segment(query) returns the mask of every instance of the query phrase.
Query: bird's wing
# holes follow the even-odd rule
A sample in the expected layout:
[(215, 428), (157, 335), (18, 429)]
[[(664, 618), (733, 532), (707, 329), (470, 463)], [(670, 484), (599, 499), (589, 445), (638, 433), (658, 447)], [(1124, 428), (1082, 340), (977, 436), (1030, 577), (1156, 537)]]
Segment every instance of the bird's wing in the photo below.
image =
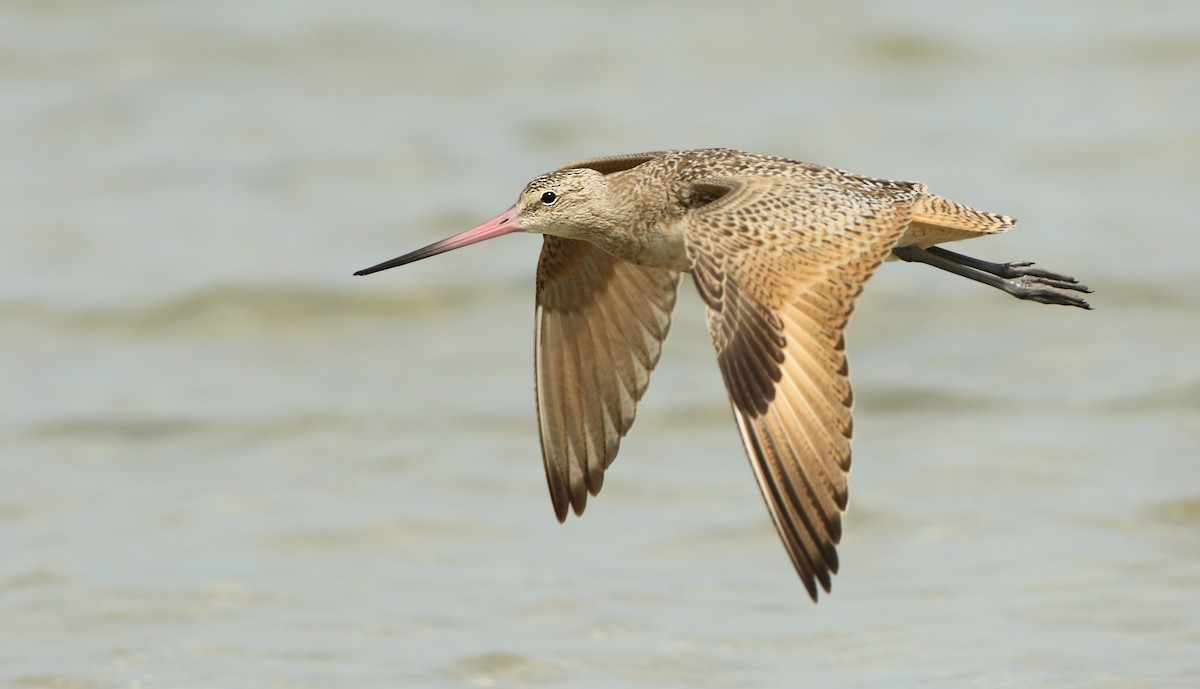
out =
[(773, 521), (810, 596), (816, 601), (818, 581), (827, 592), (838, 564), (835, 546), (841, 538), (841, 513), (847, 505), (852, 402), (843, 331), (862, 287), (898, 240), (911, 218), (914, 191), (873, 191), (825, 182), (802, 183), (781, 178), (721, 178), (697, 181), (689, 192), (699, 207), (687, 213), (685, 241), (695, 283), (706, 305), (708, 326), (742, 439)]
[(630, 169), (648, 161), (664, 155), (664, 151), (617, 155), (574, 161), (559, 168), (561, 170), (584, 168), (593, 169), (605, 175)]
[(603, 482), (604, 472), (617, 454), (621, 438), (628, 432), (669, 328), (671, 311), (675, 303), (679, 273), (622, 262), (588, 243), (546, 235), (537, 270), (535, 354), (536, 395), (541, 445), (550, 493), (558, 520), (565, 520), (569, 506), (581, 515), (589, 493), (596, 495)]

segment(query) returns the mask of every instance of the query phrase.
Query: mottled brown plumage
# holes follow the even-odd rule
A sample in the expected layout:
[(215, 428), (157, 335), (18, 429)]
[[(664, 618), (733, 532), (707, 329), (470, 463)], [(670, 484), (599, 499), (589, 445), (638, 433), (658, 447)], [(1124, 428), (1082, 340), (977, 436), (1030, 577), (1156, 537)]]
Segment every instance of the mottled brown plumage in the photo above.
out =
[(923, 184), (873, 179), (822, 166), (726, 149), (658, 152), (578, 161), (529, 182), (514, 208), (475, 229), (358, 273), (375, 272), (509, 232), (528, 231), (546, 235), (537, 270), (535, 368), (539, 432), (550, 493), (558, 520), (583, 512), (589, 494), (596, 495), (634, 416), (667, 334), (680, 272), (689, 272), (707, 308), (708, 327), (739, 431), (769, 511), (802, 582), (814, 600), (838, 568), (836, 547), (848, 498), (852, 401), (843, 331), (864, 284), (886, 258), (923, 262), (999, 288), (1023, 299), (1091, 308), (1075, 293), (1090, 291), (1072, 278), (1032, 268), (1032, 263), (995, 264), (949, 252), (934, 244), (1006, 231), (1015, 221), (929, 194)]

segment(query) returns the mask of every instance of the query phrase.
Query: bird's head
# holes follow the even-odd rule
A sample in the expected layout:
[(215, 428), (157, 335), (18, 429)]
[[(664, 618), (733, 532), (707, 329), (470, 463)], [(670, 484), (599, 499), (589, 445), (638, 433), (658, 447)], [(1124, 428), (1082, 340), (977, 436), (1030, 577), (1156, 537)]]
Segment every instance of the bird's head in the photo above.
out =
[(608, 185), (603, 175), (595, 170), (584, 168), (577, 168), (559, 171), (538, 177), (527, 184), (514, 207), (521, 229), (525, 231), (576, 239), (585, 239), (603, 223), (601, 217), (606, 207)]
[(358, 271), (354, 275), (364, 275), (411, 263), (431, 256), (513, 232), (531, 232), (575, 239), (588, 239), (603, 231), (608, 185), (603, 174), (593, 169), (571, 168), (539, 176), (527, 184), (521, 193), (516, 204), (501, 214), (474, 228), (383, 263)]

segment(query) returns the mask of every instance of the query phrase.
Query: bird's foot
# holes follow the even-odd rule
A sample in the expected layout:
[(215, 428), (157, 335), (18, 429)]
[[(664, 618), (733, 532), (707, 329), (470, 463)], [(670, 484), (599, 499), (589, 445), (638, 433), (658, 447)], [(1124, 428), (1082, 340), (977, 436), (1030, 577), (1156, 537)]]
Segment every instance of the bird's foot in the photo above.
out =
[(1047, 304), (1054, 304), (1074, 306), (1091, 310), (1091, 305), (1076, 293), (1092, 293), (1091, 289), (1081, 284), (1074, 278), (1034, 268), (1031, 262), (1016, 262), (1004, 264), (1005, 270), (1012, 271), (1012, 275), (1005, 275), (1002, 289), (1020, 299), (1025, 299)]
[[(1027, 261), (1018, 261), (999, 264), (1000, 270), (995, 274), (1007, 278), (1015, 278), (1025, 276), (1039, 277), (1073, 285), (1079, 285), (1076, 278), (1033, 267), (1035, 262)], [(1089, 293), (1093, 291), (1082, 285), (1070, 288)]]
[(1074, 306), (1091, 310), (1090, 304), (1076, 293), (1092, 293), (1091, 289), (1072, 277), (1033, 267), (1033, 262), (1025, 261), (997, 263), (958, 254), (937, 246), (924, 249), (912, 245), (893, 248), (893, 253), (903, 260), (921, 262), (1002, 290), (1018, 298), (1042, 303)]

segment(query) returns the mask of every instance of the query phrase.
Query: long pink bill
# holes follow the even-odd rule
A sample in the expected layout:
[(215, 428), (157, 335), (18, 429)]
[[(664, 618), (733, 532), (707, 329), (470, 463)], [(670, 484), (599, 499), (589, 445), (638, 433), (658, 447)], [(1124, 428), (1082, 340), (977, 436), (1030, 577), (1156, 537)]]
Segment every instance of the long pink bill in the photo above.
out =
[(476, 227), (409, 253), (374, 266), (357, 271), (354, 275), (359, 276), (366, 275), (410, 263), (458, 248), (510, 233), (520, 231), (520, 227), (516, 222), (516, 211), (515, 206), (492, 219)]

